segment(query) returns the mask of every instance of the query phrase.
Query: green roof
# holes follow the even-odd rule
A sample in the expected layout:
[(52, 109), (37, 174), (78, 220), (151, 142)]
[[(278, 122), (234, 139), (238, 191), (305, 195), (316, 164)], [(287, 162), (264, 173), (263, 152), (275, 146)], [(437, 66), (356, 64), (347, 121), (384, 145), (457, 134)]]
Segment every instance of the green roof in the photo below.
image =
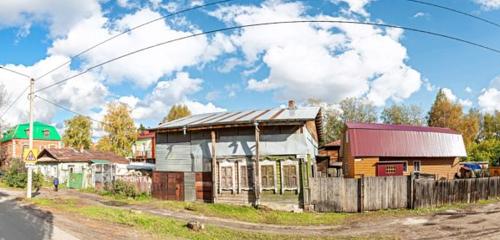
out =
[[(44, 123), (35, 121), (34, 124), (34, 134), (33, 136), (34, 140), (39, 140), (60, 141), (61, 137), (57, 131), (55, 127)], [(29, 123), (24, 123), (16, 126), (8, 130), (4, 133), (2, 137), (1, 142), (5, 142), (14, 139), (28, 139), (28, 135)]]
[(92, 163), (97, 164), (108, 164), (111, 163), (107, 160), (91, 160)]

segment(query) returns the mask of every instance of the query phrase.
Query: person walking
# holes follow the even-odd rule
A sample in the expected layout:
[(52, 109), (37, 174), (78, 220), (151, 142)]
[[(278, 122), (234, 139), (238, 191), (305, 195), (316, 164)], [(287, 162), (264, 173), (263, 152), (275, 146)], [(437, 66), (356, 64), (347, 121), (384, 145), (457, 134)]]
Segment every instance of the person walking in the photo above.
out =
[(58, 190), (59, 180), (56, 176), (53, 181), (54, 189), (57, 193)]

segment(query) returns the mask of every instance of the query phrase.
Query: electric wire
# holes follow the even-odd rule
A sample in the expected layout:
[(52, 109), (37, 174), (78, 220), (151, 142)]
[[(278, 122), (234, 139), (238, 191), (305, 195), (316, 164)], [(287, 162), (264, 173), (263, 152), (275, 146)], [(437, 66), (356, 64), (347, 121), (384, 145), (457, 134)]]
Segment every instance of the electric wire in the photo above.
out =
[(368, 22), (367, 22), (336, 20), (294, 20), (290, 21), (284, 21), (266, 22), (243, 25), (221, 28), (193, 34), (169, 40), (135, 50), (113, 58), (92, 66), (81, 72), (41, 88), (36, 90), (35, 92), (40, 92), (48, 89), (68, 81), (89, 72), (94, 69), (115, 61), (137, 53), (161, 46), (171, 43), (187, 39), (209, 34), (239, 29), (263, 26), (276, 25), (306, 23), (329, 24), (343, 24), (366, 25), (381, 27), (394, 28), (406, 30), (408, 31), (421, 33), (456, 41), (470, 45), (500, 54), (500, 49), (498, 49), (457, 37), (440, 33), (409, 27), (389, 24)]
[(86, 117), (90, 120), (101, 124), (104, 125), (106, 125), (106, 123), (99, 120), (94, 119), (88, 116), (75, 111), (69, 108), (54, 102), (42, 97), (38, 95), (35, 95), (35, 98), (38, 98), (50, 104), (59, 108), (77, 115), (80, 115)]
[(173, 16), (203, 8), (215, 5), (217, 5), (236, 0), (221, 0), (217, 1), (208, 3), (188, 8), (166, 15), (148, 21), (133, 27), (126, 30), (110, 37), (80, 52), (75, 55), (70, 57), (69, 60), (61, 64), (47, 72), (36, 78), (38, 80), (43, 78), (55, 71), (69, 64), (76, 58), (110, 41), (123, 35), (131, 32), (137, 29), (148, 25), (153, 23)]
[(0, 69), (16, 74), (30, 79), (32, 78), (28, 75), (14, 70), (0, 66)]
[(425, 1), (415, 0), (408, 0), (406, 1), (416, 3), (418, 4), (425, 5), (433, 7), (442, 9), (453, 12), (459, 14), (464, 15), (489, 24), (500, 28), (500, 24), (492, 21), (485, 18), (481, 17), (456, 9), (441, 5)]

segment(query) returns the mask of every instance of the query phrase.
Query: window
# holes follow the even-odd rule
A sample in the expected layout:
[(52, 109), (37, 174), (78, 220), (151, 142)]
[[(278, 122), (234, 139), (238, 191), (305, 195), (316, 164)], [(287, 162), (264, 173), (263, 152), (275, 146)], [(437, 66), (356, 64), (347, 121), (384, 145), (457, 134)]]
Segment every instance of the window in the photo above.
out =
[(285, 188), (296, 188), (297, 186), (297, 166), (295, 165), (284, 165), (283, 168), (283, 178), (284, 184), (283, 182)]
[(232, 167), (221, 167), (221, 188), (224, 189), (232, 189), (233, 185), (233, 172)]
[(404, 161), (403, 164), (403, 172), (407, 172), (408, 170), (408, 162)]
[(261, 166), (261, 184), (264, 189), (267, 188), (274, 188), (274, 169), (272, 165), (268, 165), (264, 166)]
[(420, 172), (421, 170), (421, 162), (419, 161), (415, 161), (413, 162), (414, 168), (414, 172)]
[(43, 129), (43, 134), (45, 138), (48, 138), (50, 134), (49, 130), (45, 129), (44, 131)]
[(253, 168), (248, 166), (240, 166), (240, 187), (244, 189), (248, 189), (251, 187), (249, 186), (253, 186)]
[(385, 173), (389, 175), (391, 174), (395, 174), (396, 172), (396, 167), (393, 165), (388, 165), (386, 166), (385, 167)]

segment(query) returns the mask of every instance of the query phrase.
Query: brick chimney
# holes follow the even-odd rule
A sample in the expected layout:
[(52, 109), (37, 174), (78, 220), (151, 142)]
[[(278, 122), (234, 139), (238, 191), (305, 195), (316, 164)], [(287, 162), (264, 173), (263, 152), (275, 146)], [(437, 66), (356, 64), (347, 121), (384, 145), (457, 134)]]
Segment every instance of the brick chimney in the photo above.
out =
[(288, 109), (290, 110), (294, 110), (296, 109), (296, 105), (295, 100), (289, 100), (288, 103)]

